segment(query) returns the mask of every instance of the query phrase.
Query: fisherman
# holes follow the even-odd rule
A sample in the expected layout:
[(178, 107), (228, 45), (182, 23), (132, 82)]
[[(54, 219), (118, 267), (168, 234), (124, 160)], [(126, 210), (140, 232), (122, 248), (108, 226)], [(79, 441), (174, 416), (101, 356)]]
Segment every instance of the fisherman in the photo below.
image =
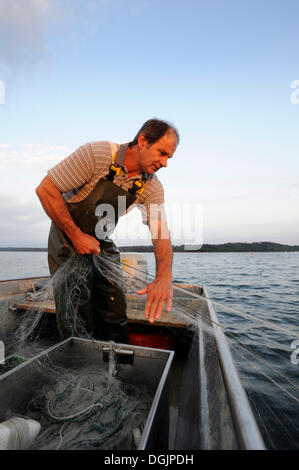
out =
[[(164, 199), (163, 186), (155, 174), (161, 168), (167, 166), (168, 159), (172, 157), (179, 142), (179, 134), (175, 127), (168, 122), (155, 119), (150, 119), (143, 124), (133, 141), (121, 145), (106, 141), (96, 141), (85, 144), (48, 171), (47, 175), (37, 188), (36, 192), (45, 211), (52, 221), (48, 242), (48, 258), (51, 276), (76, 252), (92, 261), (94, 255), (106, 256), (119, 262), (120, 258), (119, 252), (112, 241), (105, 233), (99, 235), (97, 229), (98, 220), (95, 209), (102, 204), (109, 204), (115, 210), (115, 226), (122, 213), (118, 213), (120, 195), (125, 199), (124, 213), (134, 206), (141, 208), (144, 222), (150, 229), (156, 262), (156, 278), (137, 294), (146, 295), (145, 316), (151, 323), (160, 318), (165, 304), (168, 312), (172, 308), (172, 259), (173, 253), (163, 207)], [(78, 316), (86, 331), (94, 338), (127, 343), (127, 325), (125, 295), (121, 287), (107, 277), (103, 278), (94, 267), (91, 279), (84, 280), (91, 293), (90, 297), (81, 301)], [(65, 285), (54, 289), (58, 329), (63, 338), (72, 334), (64, 318), (66, 303)]]

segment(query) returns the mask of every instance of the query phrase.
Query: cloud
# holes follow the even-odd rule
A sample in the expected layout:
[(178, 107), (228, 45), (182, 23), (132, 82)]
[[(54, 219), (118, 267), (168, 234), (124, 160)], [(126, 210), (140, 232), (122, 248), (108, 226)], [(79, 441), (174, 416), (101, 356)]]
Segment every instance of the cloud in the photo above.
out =
[(53, 0), (1, 0), (0, 31), (0, 71), (7, 76), (17, 71), (21, 67), (27, 69), (46, 55), (46, 45), (45, 38), (47, 26), (47, 19), (53, 8)]
[(85, 21), (85, 15), (94, 14), (96, 9), (105, 7), (109, 2), (109, 0), (0, 0), (0, 6), (1, 10), (0, 19), (0, 78), (4, 80), (12, 80), (13, 74), (23, 70), (27, 71), (49, 56), (49, 51), (47, 45), (47, 35), (53, 27), (60, 25), (62, 34), (66, 34), (65, 29), (68, 25)]
[(35, 202), (25, 203), (18, 199), (6, 195), (0, 194), (0, 246), (4, 247), (8, 246), (29, 247), (45, 247), (47, 243), (47, 239), (50, 223), (50, 221), (45, 214), (37, 198)]
[(25, 144), (19, 147), (13, 147), (5, 143), (0, 143), (0, 169), (3, 171), (14, 171), (18, 168), (18, 172), (27, 171), (31, 172), (36, 171), (41, 172), (41, 171), (45, 172), (57, 163), (66, 157), (72, 152), (65, 146), (59, 145), (31, 144)]

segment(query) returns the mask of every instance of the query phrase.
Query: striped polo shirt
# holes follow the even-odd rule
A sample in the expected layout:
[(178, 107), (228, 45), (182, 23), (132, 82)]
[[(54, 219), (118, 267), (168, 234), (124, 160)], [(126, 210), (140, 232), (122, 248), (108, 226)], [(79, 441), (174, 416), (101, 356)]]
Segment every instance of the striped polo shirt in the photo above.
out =
[[(127, 191), (131, 188), (134, 181), (141, 178), (142, 174), (135, 175), (129, 179), (127, 170), (125, 166), (125, 155), (128, 144), (122, 144), (122, 145), (107, 141), (94, 141), (81, 146), (66, 158), (48, 171), (48, 176), (55, 185), (63, 194), (64, 199), (69, 202), (74, 203), (82, 201), (92, 192), (99, 180), (107, 175), (114, 156), (116, 153), (115, 163), (118, 163), (122, 167), (119, 175), (115, 176), (113, 182), (118, 186)], [(143, 217), (143, 222), (147, 224), (147, 219), (146, 214), (150, 214), (150, 218), (155, 218), (154, 211), (150, 211), (150, 205), (158, 205), (164, 214), (164, 191), (161, 183), (155, 174), (150, 175), (145, 185), (144, 191), (140, 194), (136, 194), (136, 200), (129, 210), (136, 206), (141, 210)]]

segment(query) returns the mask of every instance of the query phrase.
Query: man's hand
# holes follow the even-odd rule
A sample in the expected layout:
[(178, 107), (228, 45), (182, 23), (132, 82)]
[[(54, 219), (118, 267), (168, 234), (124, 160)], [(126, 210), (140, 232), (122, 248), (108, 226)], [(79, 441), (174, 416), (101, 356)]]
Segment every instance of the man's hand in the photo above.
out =
[(97, 239), (90, 235), (79, 231), (80, 232), (75, 232), (71, 239), (72, 243), (74, 247), (77, 252), (78, 253), (82, 255), (87, 254), (99, 254), (100, 252), (100, 247), (99, 242)]
[(167, 312), (171, 311), (172, 305), (173, 288), (172, 287), (171, 278), (167, 277), (161, 277), (157, 278), (143, 289), (135, 292), (140, 295), (147, 295), (145, 310), (145, 317), (152, 323), (160, 318), (166, 301), (166, 308)]

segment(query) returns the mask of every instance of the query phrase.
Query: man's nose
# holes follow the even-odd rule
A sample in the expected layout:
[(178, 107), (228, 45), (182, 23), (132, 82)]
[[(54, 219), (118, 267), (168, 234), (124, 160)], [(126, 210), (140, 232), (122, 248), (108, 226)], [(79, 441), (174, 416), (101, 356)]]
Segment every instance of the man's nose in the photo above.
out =
[(167, 167), (167, 163), (168, 157), (164, 157), (160, 160), (160, 164), (164, 167)]

